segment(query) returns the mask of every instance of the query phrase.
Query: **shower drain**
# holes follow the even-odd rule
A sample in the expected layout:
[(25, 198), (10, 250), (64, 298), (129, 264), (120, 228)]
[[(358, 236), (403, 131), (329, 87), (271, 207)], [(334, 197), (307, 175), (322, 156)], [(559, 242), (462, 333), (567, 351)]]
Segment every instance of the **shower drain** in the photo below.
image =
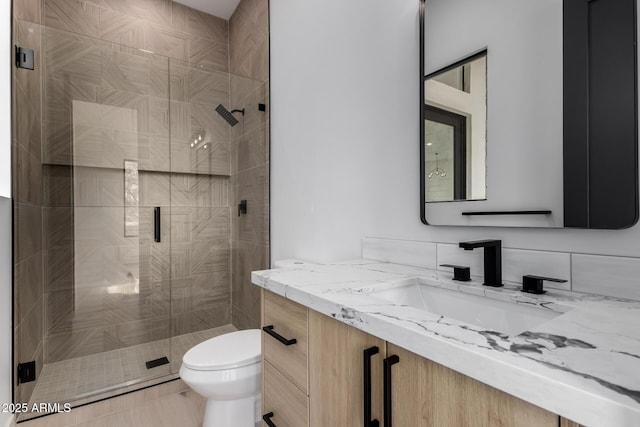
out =
[(167, 357), (166, 356), (160, 358), (148, 361), (145, 362), (146, 368), (150, 369), (170, 363)]

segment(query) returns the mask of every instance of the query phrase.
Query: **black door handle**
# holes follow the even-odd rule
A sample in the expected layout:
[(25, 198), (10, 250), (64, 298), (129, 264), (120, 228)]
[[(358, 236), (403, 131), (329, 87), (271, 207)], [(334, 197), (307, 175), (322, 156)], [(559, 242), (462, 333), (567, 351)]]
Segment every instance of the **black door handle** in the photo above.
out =
[(271, 336), (276, 339), (284, 345), (289, 346), (297, 343), (297, 339), (287, 339), (277, 333), (273, 330), (274, 326), (273, 325), (269, 325), (262, 328), (264, 332), (265, 332)]
[(271, 420), (271, 419), (274, 415), (273, 411), (263, 415), (262, 420), (270, 427), (277, 427)]
[(378, 354), (379, 350), (378, 346), (374, 346), (363, 350), (363, 367), (364, 389), (364, 427), (379, 427), (379, 422), (377, 419), (371, 420), (372, 405), (371, 388), (371, 359), (373, 355)]
[(154, 241), (157, 242), (161, 242), (161, 212), (160, 207), (154, 207)]
[(391, 367), (395, 364), (399, 363), (399, 356), (393, 355), (383, 360), (383, 370), (384, 368), (383, 377), (384, 399), (384, 427), (392, 427), (392, 374)]

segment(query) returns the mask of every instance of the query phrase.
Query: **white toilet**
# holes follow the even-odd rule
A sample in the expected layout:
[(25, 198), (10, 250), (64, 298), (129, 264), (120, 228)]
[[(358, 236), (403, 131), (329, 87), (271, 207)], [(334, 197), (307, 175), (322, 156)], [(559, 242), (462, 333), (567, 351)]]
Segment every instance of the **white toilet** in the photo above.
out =
[(254, 427), (261, 424), (261, 332), (257, 329), (234, 332), (214, 337), (191, 348), (184, 356), (179, 375), (188, 386), (207, 399), (203, 427)]

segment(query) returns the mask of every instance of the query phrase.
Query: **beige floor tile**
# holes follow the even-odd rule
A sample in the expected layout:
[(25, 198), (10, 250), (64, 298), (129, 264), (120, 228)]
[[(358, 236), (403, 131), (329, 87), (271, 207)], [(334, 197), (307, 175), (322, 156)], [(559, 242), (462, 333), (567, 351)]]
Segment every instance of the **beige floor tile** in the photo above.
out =
[(176, 426), (185, 427), (197, 427), (202, 425), (202, 420), (205, 408), (206, 400), (193, 391), (190, 390), (185, 392), (174, 394), (162, 399), (148, 403), (136, 409), (131, 410), (131, 415), (135, 426), (146, 427), (172, 427)]
[(132, 410), (126, 410), (128, 411), (120, 412), (106, 416), (97, 418), (83, 423), (74, 425), (74, 427), (134, 427), (139, 425), (135, 424), (131, 415)]

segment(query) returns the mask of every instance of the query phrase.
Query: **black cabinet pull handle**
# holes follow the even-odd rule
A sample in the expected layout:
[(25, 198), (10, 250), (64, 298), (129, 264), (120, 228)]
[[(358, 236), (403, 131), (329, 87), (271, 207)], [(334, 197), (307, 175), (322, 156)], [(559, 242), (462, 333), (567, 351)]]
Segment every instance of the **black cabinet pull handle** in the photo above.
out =
[(384, 427), (392, 427), (392, 372), (391, 367), (395, 364), (399, 363), (399, 356), (393, 355), (383, 360), (383, 366), (384, 370), (383, 375), (384, 401)]
[(262, 418), (265, 423), (270, 427), (277, 427), (271, 420), (271, 419), (274, 415), (273, 411), (268, 413), (263, 415)]
[(274, 326), (273, 325), (269, 325), (262, 328), (264, 332), (265, 332), (271, 336), (276, 339), (284, 345), (289, 346), (297, 343), (297, 339), (287, 339), (277, 333), (273, 330)]
[(377, 419), (371, 420), (372, 405), (371, 390), (371, 360), (372, 356), (379, 353), (379, 347), (375, 346), (363, 350), (363, 361), (364, 395), (364, 427), (379, 427), (379, 422)]
[(154, 207), (154, 241), (157, 242), (161, 242), (161, 208), (159, 207)]

